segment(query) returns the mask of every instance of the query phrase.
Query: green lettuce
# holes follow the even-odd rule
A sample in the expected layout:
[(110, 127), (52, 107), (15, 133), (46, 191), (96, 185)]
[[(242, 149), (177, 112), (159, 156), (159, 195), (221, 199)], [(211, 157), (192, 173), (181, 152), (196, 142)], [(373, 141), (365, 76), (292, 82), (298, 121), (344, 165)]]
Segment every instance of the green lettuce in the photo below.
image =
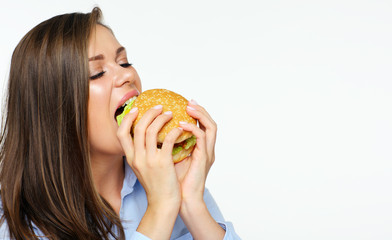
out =
[(131, 99), (133, 100), (127, 105), (126, 106), (121, 114), (116, 117), (117, 122), (119, 126), (120, 126), (123, 119), (126, 114), (128, 114), (132, 107), (133, 103), (136, 98), (133, 98), (135, 99)]
[(191, 137), (185, 140), (186, 141), (185, 145), (181, 146), (174, 147), (172, 153), (172, 155), (174, 155), (178, 153), (183, 150), (184, 147), (186, 151), (187, 150), (196, 144), (196, 137), (194, 136)]
[(193, 134), (193, 136), (187, 139), (186, 138), (186, 142), (185, 149), (188, 150), (188, 149), (196, 144), (196, 138)]
[(183, 148), (180, 146), (175, 147), (173, 148), (172, 155), (174, 155), (182, 151)]

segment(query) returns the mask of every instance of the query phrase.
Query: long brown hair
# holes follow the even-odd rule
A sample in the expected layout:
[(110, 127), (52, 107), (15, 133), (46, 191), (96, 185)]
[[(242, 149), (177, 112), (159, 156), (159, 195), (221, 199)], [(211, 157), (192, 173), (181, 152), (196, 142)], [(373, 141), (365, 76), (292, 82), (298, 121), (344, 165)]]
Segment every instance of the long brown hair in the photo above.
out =
[(34, 232), (35, 227), (41, 230), (48, 239), (108, 239), (113, 236), (118, 239), (124, 239), (124, 234), (120, 219), (109, 205), (97, 192), (93, 183), (90, 163), (87, 124), (87, 113), (89, 86), (88, 75), (88, 41), (93, 28), (101, 22), (101, 10), (95, 7), (90, 14), (74, 13), (56, 16), (39, 24), (25, 35), (15, 49), (12, 56), (5, 116), (1, 135), (0, 170), (1, 197), (3, 208), (2, 223), (6, 220), (12, 239), (38, 239)]

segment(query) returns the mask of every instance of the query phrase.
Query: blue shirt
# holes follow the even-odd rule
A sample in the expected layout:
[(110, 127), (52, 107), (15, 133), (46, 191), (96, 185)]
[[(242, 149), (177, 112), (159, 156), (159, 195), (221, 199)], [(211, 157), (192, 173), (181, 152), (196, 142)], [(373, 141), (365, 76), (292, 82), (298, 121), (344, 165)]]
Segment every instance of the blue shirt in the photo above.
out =
[[(125, 176), (121, 193), (121, 200), (120, 216), (127, 240), (149, 240), (151, 239), (138, 232), (136, 230), (147, 208), (147, 200), (145, 191), (136, 177), (129, 165), (125, 161)], [(240, 239), (235, 232), (232, 224), (225, 221), (217, 205), (208, 190), (206, 188), (204, 195), (204, 200), (210, 213), (220, 226), (226, 231), (224, 240), (236, 240)], [(175, 222), (171, 237), (170, 239), (181, 240), (189, 240), (193, 239), (180, 217), (178, 216)], [(5, 222), (0, 227), (0, 239), (9, 239), (8, 227)], [(36, 234), (43, 236), (42, 232), (36, 229)], [(0, 213), (2, 216), (2, 205), (0, 205)]]

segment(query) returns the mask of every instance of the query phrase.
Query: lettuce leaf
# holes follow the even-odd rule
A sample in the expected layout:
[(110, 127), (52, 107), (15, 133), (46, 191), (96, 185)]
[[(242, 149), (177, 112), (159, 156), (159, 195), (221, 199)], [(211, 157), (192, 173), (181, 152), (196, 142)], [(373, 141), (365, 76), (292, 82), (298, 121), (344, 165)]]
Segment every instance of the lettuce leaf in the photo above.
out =
[(186, 138), (186, 142), (185, 149), (188, 150), (188, 149), (196, 144), (196, 138), (193, 134), (193, 136), (187, 139)]
[(180, 152), (180, 150), (181, 152), (183, 148), (180, 146), (176, 146), (178, 147), (173, 148), (172, 155), (174, 155)]
[(125, 115), (129, 113), (132, 108), (133, 102), (134, 102), (136, 98), (135, 98), (127, 105), (126, 106), (121, 114), (116, 117), (117, 122), (119, 126), (120, 126), (123, 119)]

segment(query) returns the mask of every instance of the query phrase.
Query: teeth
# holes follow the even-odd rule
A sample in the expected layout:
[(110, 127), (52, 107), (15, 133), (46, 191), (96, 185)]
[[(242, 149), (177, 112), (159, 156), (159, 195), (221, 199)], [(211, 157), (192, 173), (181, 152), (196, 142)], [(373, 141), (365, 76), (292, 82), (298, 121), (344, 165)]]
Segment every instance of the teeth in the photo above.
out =
[(122, 106), (123, 107), (124, 107), (130, 103), (135, 99), (136, 99), (136, 96), (135, 96), (131, 98), (126, 101)]

